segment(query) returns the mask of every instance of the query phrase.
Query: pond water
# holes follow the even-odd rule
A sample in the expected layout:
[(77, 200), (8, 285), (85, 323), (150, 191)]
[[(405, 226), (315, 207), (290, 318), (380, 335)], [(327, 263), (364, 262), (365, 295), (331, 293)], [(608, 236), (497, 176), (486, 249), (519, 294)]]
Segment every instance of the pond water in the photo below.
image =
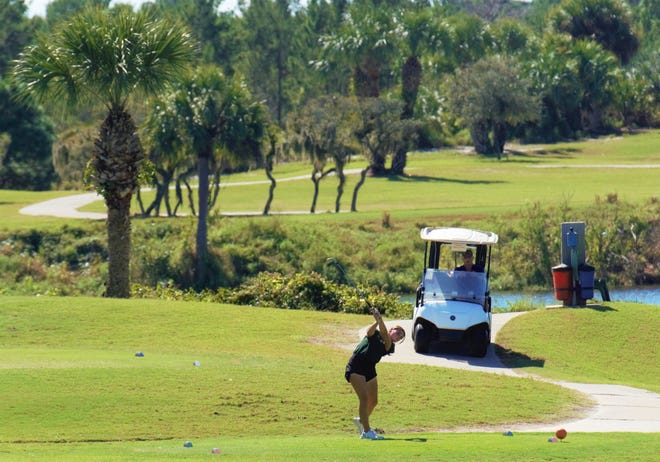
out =
[[(505, 309), (509, 307), (514, 303), (521, 300), (531, 301), (535, 305), (552, 305), (561, 304), (562, 302), (556, 300), (552, 291), (547, 292), (525, 293), (501, 292), (492, 292), (491, 296), (493, 308), (501, 309)], [(647, 286), (643, 288), (613, 289), (608, 288), (611, 301), (619, 301), (636, 302), (640, 303), (660, 306), (660, 286)], [(594, 300), (599, 301), (603, 301), (599, 290), (594, 290)]]
[[(507, 309), (513, 304), (519, 301), (529, 301), (534, 305), (557, 305), (563, 303), (556, 300), (552, 291), (542, 292), (530, 292), (526, 293), (514, 292), (500, 292), (495, 291), (491, 292), (492, 302), (493, 309)], [(660, 306), (660, 286), (646, 286), (642, 288), (632, 288), (612, 289), (608, 287), (611, 301), (620, 301), (635, 302), (653, 305)], [(414, 303), (415, 295), (401, 296), (401, 301)], [(602, 301), (601, 293), (597, 290), (594, 290), (594, 301)]]

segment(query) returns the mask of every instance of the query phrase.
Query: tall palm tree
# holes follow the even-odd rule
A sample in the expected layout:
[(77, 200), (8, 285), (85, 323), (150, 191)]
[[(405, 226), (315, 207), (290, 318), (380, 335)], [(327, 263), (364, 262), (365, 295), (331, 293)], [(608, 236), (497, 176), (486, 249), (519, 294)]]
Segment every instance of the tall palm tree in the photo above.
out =
[(138, 184), (138, 174), (144, 155), (135, 124), (127, 108), (128, 98), (135, 93), (155, 94), (178, 77), (191, 61), (195, 47), (188, 33), (170, 22), (153, 18), (146, 13), (134, 13), (127, 9), (116, 10), (88, 9), (49, 35), (42, 35), (20, 55), (13, 73), (20, 88), (19, 95), (26, 99), (32, 96), (38, 101), (49, 99), (67, 101), (72, 108), (83, 102), (94, 101), (106, 105), (107, 115), (100, 128), (91, 165), (91, 178), (97, 190), (104, 198), (108, 210), (107, 223), (109, 262), (109, 274), (106, 290), (107, 297), (130, 297), (129, 265), (130, 255), (130, 206), (132, 195)]
[[(184, 78), (173, 90), (170, 94), (161, 99), (160, 107), (153, 116), (156, 120), (156, 124), (174, 132), (183, 144), (188, 144), (187, 152), (194, 152), (196, 156), (199, 183), (198, 192), (198, 218), (196, 238), (196, 268), (195, 279), (198, 287), (205, 287), (208, 283), (208, 251), (207, 234), (209, 209), (211, 204), (209, 190), (209, 177), (213, 176), (218, 181), (223, 161), (261, 161), (262, 153), (261, 144), (266, 135), (267, 121), (264, 107), (254, 99), (241, 79), (224, 76), (219, 68), (212, 66), (205, 66), (196, 69)], [(176, 120), (165, 125), (157, 121)]]
[(330, 35), (321, 36), (320, 41), (324, 58), (319, 67), (327, 67), (330, 62), (343, 62), (352, 67), (352, 82), (355, 95), (361, 97), (380, 97), (382, 74), (390, 65), (395, 52), (395, 46), (402, 32), (391, 11), (386, 8), (378, 8), (365, 4), (355, 5), (345, 16), (339, 30)]

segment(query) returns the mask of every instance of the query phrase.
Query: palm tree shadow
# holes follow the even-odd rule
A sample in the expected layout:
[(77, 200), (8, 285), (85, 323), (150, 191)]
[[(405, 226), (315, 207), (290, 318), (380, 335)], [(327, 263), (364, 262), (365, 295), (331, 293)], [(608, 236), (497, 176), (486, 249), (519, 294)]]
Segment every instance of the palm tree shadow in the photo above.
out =
[(396, 438), (385, 436), (383, 440), (379, 440), (382, 441), (404, 441), (408, 442), (425, 443), (427, 442), (427, 438), (418, 437), (400, 438)]
[(604, 312), (608, 312), (619, 311), (614, 308), (610, 306), (606, 305), (596, 304), (588, 304), (581, 308), (596, 310), (595, 311)]
[(474, 180), (450, 178), (436, 177), (421, 175), (407, 175), (403, 176), (399, 175), (390, 175), (387, 177), (388, 181), (396, 182), (409, 181), (421, 183), (426, 182), (438, 182), (459, 184), (466, 185), (489, 184), (502, 184), (507, 182), (499, 180), (495, 181), (485, 180)]
[(493, 344), (497, 356), (505, 366), (512, 369), (519, 368), (543, 368), (545, 364), (545, 360), (542, 358), (533, 358), (523, 353), (505, 348), (497, 344)]

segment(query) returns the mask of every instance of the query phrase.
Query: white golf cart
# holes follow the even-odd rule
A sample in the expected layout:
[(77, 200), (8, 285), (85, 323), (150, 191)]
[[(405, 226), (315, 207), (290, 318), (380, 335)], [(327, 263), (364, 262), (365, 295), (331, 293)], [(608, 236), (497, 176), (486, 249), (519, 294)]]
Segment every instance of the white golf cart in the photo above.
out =
[[(491, 301), (488, 284), (490, 268), (491, 247), (497, 243), (498, 237), (495, 233), (463, 228), (422, 228), (420, 235), (426, 242), (423, 277), (417, 291), (413, 317), (413, 336), (415, 352), (427, 353), (432, 341), (457, 343), (463, 347), (462, 351), (472, 356), (484, 357), (490, 344), (492, 318), (491, 309)], [(472, 251), (476, 271), (463, 271), (458, 269), (462, 263), (462, 254), (468, 250)]]

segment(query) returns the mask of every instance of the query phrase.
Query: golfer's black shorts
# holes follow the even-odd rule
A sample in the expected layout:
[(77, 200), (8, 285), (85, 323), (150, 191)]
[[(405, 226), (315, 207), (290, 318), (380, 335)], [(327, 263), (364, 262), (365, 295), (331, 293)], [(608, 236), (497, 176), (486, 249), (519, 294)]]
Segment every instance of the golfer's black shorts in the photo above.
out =
[(367, 382), (373, 379), (377, 376), (376, 369), (376, 365), (368, 361), (363, 360), (360, 356), (352, 356), (346, 366), (345, 375), (345, 379), (350, 383), (350, 375), (353, 373), (365, 376)]

